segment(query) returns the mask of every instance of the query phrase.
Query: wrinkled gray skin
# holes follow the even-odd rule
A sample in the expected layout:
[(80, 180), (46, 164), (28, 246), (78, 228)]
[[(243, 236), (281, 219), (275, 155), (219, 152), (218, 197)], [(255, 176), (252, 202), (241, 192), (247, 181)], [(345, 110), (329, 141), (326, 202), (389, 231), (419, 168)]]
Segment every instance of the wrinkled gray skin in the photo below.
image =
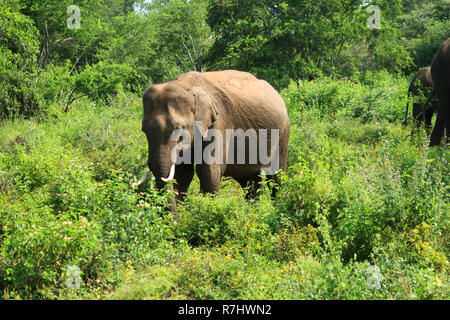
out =
[(430, 139), (430, 146), (434, 146), (442, 143), (447, 130), (447, 139), (450, 128), (450, 38), (448, 38), (441, 46), (436, 55), (431, 66), (432, 77), (439, 103), (435, 124)]
[[(265, 81), (261, 80), (246, 72), (229, 70), (214, 72), (190, 72), (179, 76), (176, 80), (152, 86), (146, 90), (143, 96), (144, 112), (142, 128), (148, 139), (148, 165), (156, 180), (157, 189), (162, 189), (168, 182), (162, 180), (169, 176), (172, 164), (171, 151), (178, 142), (170, 139), (173, 131), (179, 128), (189, 130), (193, 141), (194, 133), (194, 121), (203, 121), (202, 135), (211, 127), (221, 131), (225, 141), (225, 129), (270, 129), (279, 129), (279, 167), (286, 172), (290, 123), (285, 103), (276, 90)], [(231, 176), (244, 188), (249, 187), (247, 197), (251, 198), (257, 196), (260, 170), (264, 166), (260, 163), (248, 165), (248, 156), (245, 164), (227, 164), (224, 158), (221, 164), (196, 164), (195, 169), (199, 179), (201, 192), (214, 193), (219, 191), (222, 176)], [(194, 172), (194, 164), (181, 164), (175, 166), (175, 170), (173, 186), (177, 194), (176, 200), (182, 200), (193, 178)], [(177, 217), (175, 197), (170, 202), (170, 211)], [(279, 183), (277, 175), (267, 177)], [(224, 142), (223, 149), (223, 157), (228, 153)]]
[[(426, 102), (424, 103), (413, 102), (413, 106), (412, 113), (415, 125), (420, 126), (424, 122), (427, 129), (431, 128), (431, 123), (433, 115), (437, 110), (438, 102), (436, 98), (435, 93), (433, 86), (433, 82), (430, 67), (426, 67), (421, 69), (417, 72), (410, 85), (408, 91), (408, 97), (415, 97), (420, 95), (425, 94)], [(403, 124), (407, 124), (409, 101), (407, 103), (406, 110), (405, 119)]]

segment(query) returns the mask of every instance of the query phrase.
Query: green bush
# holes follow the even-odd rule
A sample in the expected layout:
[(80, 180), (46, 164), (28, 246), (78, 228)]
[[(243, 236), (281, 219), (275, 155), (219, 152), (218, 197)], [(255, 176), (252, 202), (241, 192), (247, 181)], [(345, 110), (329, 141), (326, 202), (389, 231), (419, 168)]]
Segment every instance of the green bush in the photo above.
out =
[(7, 292), (14, 292), (21, 298), (38, 297), (51, 297), (55, 294), (57, 289), (63, 287), (66, 281), (65, 270), (70, 265), (78, 265), (83, 275), (92, 277), (98, 273), (100, 256), (101, 240), (100, 228), (98, 224), (88, 220), (82, 216), (75, 218), (68, 213), (54, 214), (53, 209), (28, 196), (25, 198), (28, 208), (18, 208), (10, 207), (1, 213), (0, 219), (3, 230), (1, 238), (0, 257), (0, 287)]
[(128, 91), (136, 92), (139, 88), (133, 85), (132, 80), (136, 75), (132, 67), (125, 64), (120, 64), (100, 62), (94, 65), (88, 65), (78, 74), (76, 76), (74, 83), (74, 96), (79, 95), (86, 95), (94, 101), (99, 102), (104, 101), (108, 96), (116, 94), (121, 90), (125, 89)]
[[(61, 288), (66, 290), (64, 273), (67, 266), (72, 265), (79, 267), (83, 275), (83, 283), (87, 284), (96, 279), (101, 282), (106, 281), (103, 277), (127, 261), (145, 264), (147, 252), (161, 245), (167, 239), (171, 238), (171, 221), (164, 212), (168, 200), (157, 193), (137, 193), (128, 186), (129, 179), (121, 172), (111, 172), (109, 178), (101, 183), (94, 182), (88, 166), (73, 161), (61, 172), (55, 180), (49, 183), (48, 190), (35, 191), (34, 196), (27, 194), (21, 198), (21, 202), (7, 205), (0, 218), (2, 229), (0, 252), (1, 261), (0, 272), (4, 279), (0, 284), (3, 290), (13, 291), (21, 297), (40, 296), (53, 297)], [(22, 202), (27, 207), (21, 207)]]
[(366, 72), (365, 74), (355, 75), (355, 80), (334, 80), (330, 78), (308, 81), (291, 82), (287, 88), (281, 91), (281, 93), (286, 102), (291, 120), (295, 123), (299, 123), (302, 120), (297, 118), (303, 114), (298, 112), (308, 110), (312, 114), (321, 118), (329, 118), (333, 119), (342, 117), (359, 119), (363, 122), (378, 120), (382, 120), (391, 122), (403, 120), (407, 96), (407, 89), (408, 83), (404, 79), (386, 72)]
[[(0, 290), (5, 297), (34, 298), (54, 298), (62, 294), (74, 297), (66, 284), (68, 266), (75, 265), (81, 270), (82, 286), (78, 294), (91, 293), (108, 286), (115, 282), (123, 267), (130, 263), (144, 265), (152, 259), (151, 250), (155, 250), (173, 237), (171, 220), (165, 212), (167, 198), (154, 191), (136, 190), (130, 187), (133, 177), (133, 173), (109, 167), (105, 170), (97, 168), (103, 163), (93, 162), (89, 156), (79, 157), (79, 151), (68, 143), (80, 131), (75, 129), (81, 118), (74, 119), (75, 112), (67, 114), (55, 114), (59, 117), (52, 123), (35, 124), (29, 120), (27, 131), (22, 128), (23, 121), (17, 126), (5, 126), (10, 134), (2, 134), (2, 144), (0, 155), (1, 188), (0, 205)], [(123, 147), (127, 140), (122, 140), (115, 151), (124, 154), (128, 152)], [(89, 116), (79, 110), (77, 114), (84, 114), (86, 122)], [(67, 124), (73, 121), (73, 133)], [(113, 141), (112, 137), (106, 140), (108, 145)], [(99, 181), (99, 169), (104, 173)], [(108, 119), (118, 116), (114, 113)], [(107, 137), (109, 132), (102, 131)], [(124, 128), (130, 127), (124, 123)]]
[(207, 246), (211, 247), (223, 245), (227, 243), (243, 250), (255, 250), (259, 252), (265, 251), (267, 243), (271, 238), (267, 238), (269, 230), (268, 224), (269, 216), (274, 214), (274, 209), (270, 202), (266, 204), (261, 203), (257, 204), (242, 202), (241, 196), (226, 195), (214, 196), (200, 195), (190, 194), (179, 209), (179, 215), (180, 219), (177, 231), (180, 236), (187, 240), (190, 245), (195, 246)]
[[(55, 66), (51, 65), (41, 72), (37, 80), (36, 89), (36, 93), (41, 105), (50, 105), (54, 104), (58, 108), (65, 109), (61, 107), (68, 103), (69, 96), (71, 91), (74, 87), (75, 76), (71, 75), (71, 66), (72, 67), (71, 63), (68, 59), (65, 64)], [(52, 111), (49, 106), (45, 111), (47, 112)]]
[[(57, 164), (60, 159), (57, 154), (49, 150), (55, 151), (51, 145), (42, 145), (40, 150), (27, 150), (27, 146), (16, 144), (13, 152), (9, 154), (4, 153), (0, 153), (0, 164), (2, 168), (14, 177), (14, 183), (18, 190), (29, 192), (45, 185), (55, 178), (58, 172)], [(49, 151), (49, 154), (41, 154), (45, 150)]]

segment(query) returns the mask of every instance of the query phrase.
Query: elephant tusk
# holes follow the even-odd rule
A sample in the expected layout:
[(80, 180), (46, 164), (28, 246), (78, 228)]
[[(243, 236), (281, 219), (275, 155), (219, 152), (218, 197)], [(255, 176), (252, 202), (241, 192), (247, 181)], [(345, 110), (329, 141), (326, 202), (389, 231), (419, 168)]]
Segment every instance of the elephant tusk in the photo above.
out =
[(137, 183), (133, 183), (133, 187), (135, 187), (141, 185), (148, 177), (150, 173), (150, 171), (146, 171), (144, 175), (142, 177)]
[(175, 164), (172, 164), (171, 168), (170, 169), (169, 177), (165, 178), (161, 178), (162, 181), (167, 182), (168, 182), (174, 179), (175, 171)]

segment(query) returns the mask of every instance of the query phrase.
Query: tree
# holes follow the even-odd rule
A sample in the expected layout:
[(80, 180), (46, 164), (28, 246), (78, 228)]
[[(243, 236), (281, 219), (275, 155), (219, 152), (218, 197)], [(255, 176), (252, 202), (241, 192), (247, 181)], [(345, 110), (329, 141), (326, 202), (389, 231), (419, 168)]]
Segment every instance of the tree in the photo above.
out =
[(254, 72), (279, 87), (287, 84), (290, 79), (310, 78), (331, 72), (336, 65), (335, 57), (340, 55), (343, 50), (356, 39), (358, 33), (363, 27), (360, 15), (354, 14), (359, 11), (360, 0), (348, 0), (320, 2), (308, 0), (285, 1), (267, 0), (254, 1), (222, 0), (212, 0), (208, 7), (208, 22), (214, 33), (216, 39), (207, 59), (210, 66), (215, 69), (230, 67)]
[(30, 116), (38, 112), (39, 108), (33, 92), (35, 74), (38, 49), (38, 31), (34, 26), (32, 20), (19, 12), (20, 4), (15, 1), (4, 2), (0, 7), (0, 118), (19, 115)]
[(398, 41), (398, 35), (395, 28), (395, 19), (401, 12), (401, 0), (386, 1), (382, 0), (375, 2), (382, 8), (381, 29), (371, 31), (366, 24), (369, 17), (365, 9), (375, 1), (350, 0), (326, 1), (304, 0), (260, 0), (256, 1), (244, 0), (211, 0), (208, 7), (208, 22), (215, 35), (215, 42), (207, 57), (208, 66), (214, 69), (235, 68), (253, 72), (278, 87), (284, 86), (292, 79), (314, 78), (323, 75), (348, 75), (356, 70), (379, 69), (385, 68), (394, 71), (400, 70), (408, 61), (406, 52)]
[(159, 61), (160, 73), (154, 78), (161, 81), (166, 80), (171, 80), (180, 73), (190, 71), (204, 71), (203, 58), (206, 52), (212, 43), (211, 31), (206, 22), (206, 0), (155, 0), (147, 4), (147, 21), (154, 27), (157, 44), (155, 51)]
[[(98, 51), (104, 47), (104, 43), (110, 38), (114, 30), (111, 22), (116, 16), (125, 15), (129, 12), (133, 12), (129, 0), (113, 0), (109, 1), (101, 0), (93, 0), (76, 3), (72, 0), (20, 0), (23, 6), (21, 12), (31, 18), (34, 22), (35, 27), (39, 30), (40, 51), (39, 56), (39, 65), (42, 70), (49, 64), (54, 64), (63, 63), (69, 58), (72, 62), (74, 67), (81, 68), (86, 64), (92, 64), (98, 62), (97, 55)], [(80, 10), (81, 18), (80, 29), (72, 29), (67, 26), (67, 22), (69, 17), (67, 10), (70, 5), (77, 5)]]
[(412, 64), (406, 69), (406, 73), (414, 73), (419, 69), (430, 65), (433, 59), (435, 54), (440, 46), (450, 35), (450, 2), (445, 0), (437, 0), (433, 1), (427, 0), (404, 0), (404, 9), (402, 15), (399, 16), (399, 32), (402, 38), (401, 42), (408, 52), (412, 59)]

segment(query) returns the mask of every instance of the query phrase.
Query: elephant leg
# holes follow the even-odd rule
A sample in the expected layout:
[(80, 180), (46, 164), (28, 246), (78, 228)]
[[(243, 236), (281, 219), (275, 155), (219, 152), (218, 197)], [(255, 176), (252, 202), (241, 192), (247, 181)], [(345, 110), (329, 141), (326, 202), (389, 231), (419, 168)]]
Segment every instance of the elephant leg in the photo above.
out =
[(414, 126), (418, 126), (422, 122), (423, 118), (422, 106), (421, 105), (417, 103), (413, 103), (413, 110), (412, 115), (413, 113), (413, 118)]
[(439, 104), (438, 111), (434, 127), (431, 135), (430, 142), (430, 146), (434, 146), (440, 144), (445, 132), (445, 128), (449, 128), (450, 118), (449, 120), (450, 114), (450, 99), (449, 95), (444, 88), (437, 89), (437, 93)]
[(217, 165), (198, 164), (196, 167), (196, 171), (199, 178), (200, 184), (200, 188), (203, 193), (218, 193), (220, 190), (220, 186), (222, 175), (222, 170), (221, 166)]
[(192, 181), (194, 173), (194, 169), (193, 165), (185, 164), (181, 164), (176, 166), (175, 177), (176, 183), (174, 184), (174, 188), (177, 192), (176, 200), (180, 201), (184, 201), (183, 200), (188, 189)]
[(446, 136), (446, 139), (445, 143), (448, 144), (450, 143), (450, 137), (449, 130), (446, 128), (450, 128), (446, 126), (444, 129), (444, 136)]
[(276, 175), (269, 176), (266, 178), (273, 180), (275, 184), (276, 185), (272, 188), (271, 197), (274, 198), (275, 198), (279, 186), (281, 181), (279, 176), (275, 174)]
[[(172, 213), (175, 220), (174, 222), (176, 225), (178, 218), (177, 205), (177, 201), (182, 201), (189, 186), (192, 180), (194, 172), (192, 165), (183, 165), (177, 165), (175, 168), (174, 182), (170, 181), (167, 183), (169, 186), (169, 190), (174, 190), (177, 195), (171, 194), (168, 198), (168, 207), (170, 212)], [(161, 190), (165, 187), (165, 183), (157, 182), (157, 188)]]
[(260, 186), (261, 179), (258, 172), (258, 174), (253, 175), (248, 177), (236, 177), (234, 178), (241, 186), (245, 191), (245, 195), (246, 199), (250, 200), (251, 199), (257, 199), (258, 197), (258, 190)]
[[(261, 178), (260, 173), (244, 178), (234, 178), (240, 184), (242, 188), (246, 190), (246, 199), (257, 199), (259, 196), (259, 190), (261, 187)], [(272, 188), (271, 192), (271, 196), (273, 199), (276, 195), (280, 181), (279, 176), (275, 174), (276, 175), (270, 175), (266, 176), (267, 181), (273, 181), (276, 185)]]
[(431, 123), (434, 112), (433, 108), (431, 107), (425, 111), (425, 126), (428, 133), (431, 128)]

